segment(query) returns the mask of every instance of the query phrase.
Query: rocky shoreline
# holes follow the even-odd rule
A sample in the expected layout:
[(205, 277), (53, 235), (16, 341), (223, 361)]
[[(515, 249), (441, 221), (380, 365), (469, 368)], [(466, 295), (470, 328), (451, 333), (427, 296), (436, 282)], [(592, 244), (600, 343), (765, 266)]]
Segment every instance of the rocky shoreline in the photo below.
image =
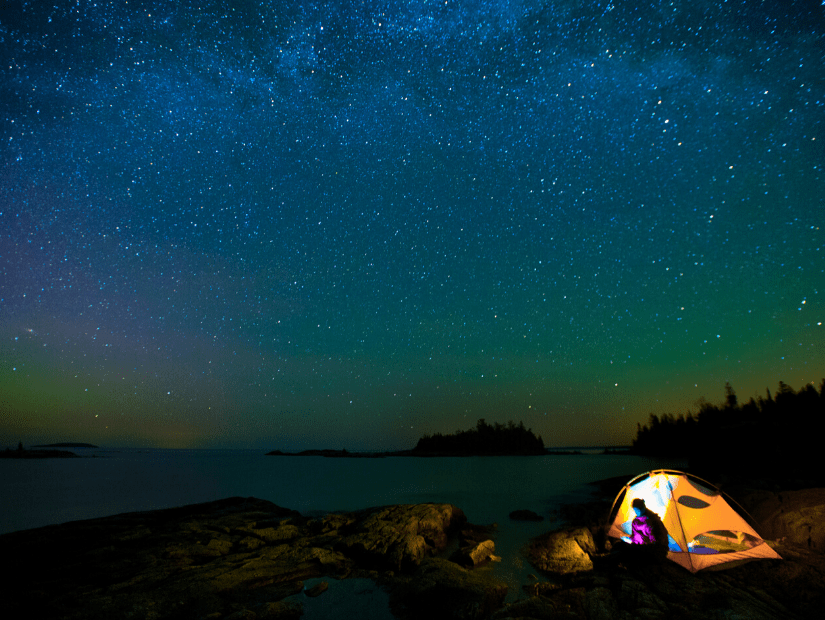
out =
[(564, 509), (563, 518), (579, 525), (533, 538), (525, 547), (524, 555), (536, 570), (516, 601), (505, 604), (508, 585), (497, 578), (488, 563), (495, 560), (495, 530), (468, 523), (461, 509), (448, 504), (390, 506), (312, 518), (256, 498), (235, 498), (165, 510), (138, 512), (0, 535), (11, 574), (2, 587), (6, 617), (44, 617), (69, 620), (108, 618), (185, 619), (298, 619), (312, 598), (333, 597), (326, 587), (336, 579), (368, 579), (386, 594), (394, 618), (505, 619), (695, 618), (699, 608), (703, 618), (819, 618), (825, 598), (824, 526), (825, 488), (787, 492), (754, 491), (743, 503), (759, 522), (759, 530), (785, 559), (753, 561), (728, 570), (691, 574), (673, 563), (630, 570), (606, 561), (608, 549), (601, 534), (607, 499)]

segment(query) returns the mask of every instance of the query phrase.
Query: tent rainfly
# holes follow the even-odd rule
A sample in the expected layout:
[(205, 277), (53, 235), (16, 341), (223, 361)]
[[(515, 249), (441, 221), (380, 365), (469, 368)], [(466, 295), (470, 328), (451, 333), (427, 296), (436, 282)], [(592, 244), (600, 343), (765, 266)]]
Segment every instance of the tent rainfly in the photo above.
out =
[(635, 498), (642, 498), (648, 508), (659, 515), (669, 534), (669, 547), (668, 558), (694, 573), (705, 568), (734, 561), (761, 558), (781, 559), (779, 555), (765, 542), (725, 500), (715, 486), (693, 475), (671, 470), (654, 470), (635, 477), (625, 485), (615, 500), (610, 514), (608, 536), (619, 539), (630, 535), (632, 521), (636, 516), (630, 505)]

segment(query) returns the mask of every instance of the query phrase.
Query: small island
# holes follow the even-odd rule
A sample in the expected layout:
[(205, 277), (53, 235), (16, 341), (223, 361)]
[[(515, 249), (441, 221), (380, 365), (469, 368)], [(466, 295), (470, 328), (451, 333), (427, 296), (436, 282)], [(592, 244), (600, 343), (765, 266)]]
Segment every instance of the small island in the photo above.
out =
[(523, 456), (547, 454), (542, 437), (536, 435), (521, 422), (516, 424), (511, 420), (505, 425), (498, 423), (491, 425), (481, 418), (475, 428), (444, 435), (440, 433), (422, 436), (412, 450), (384, 452), (350, 452), (345, 449), (341, 450), (317, 449), (291, 453), (275, 450), (267, 453), (268, 456), (319, 456), (331, 458), (382, 458), (390, 456), (424, 457), (463, 456)]
[(505, 425), (497, 423), (493, 425), (486, 423), (485, 419), (480, 419), (475, 428), (444, 435), (439, 433), (421, 437), (413, 451), (415, 455), (460, 456), (503, 456), (526, 455), (542, 455), (546, 454), (544, 443), (541, 437), (537, 436), (520, 421), (517, 426), (512, 420)]

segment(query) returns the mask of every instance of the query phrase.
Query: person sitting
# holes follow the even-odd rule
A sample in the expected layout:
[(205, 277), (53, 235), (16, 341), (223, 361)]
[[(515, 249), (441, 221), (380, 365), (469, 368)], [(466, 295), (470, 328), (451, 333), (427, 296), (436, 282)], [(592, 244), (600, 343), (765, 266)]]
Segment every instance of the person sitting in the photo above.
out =
[(613, 546), (611, 553), (614, 562), (618, 564), (620, 562), (626, 565), (635, 565), (657, 563), (665, 559), (668, 552), (668, 536), (667, 531), (658, 514), (647, 508), (643, 499), (637, 498), (632, 501), (631, 506), (636, 515), (632, 522), (630, 536), (623, 537), (622, 541)]
[(658, 514), (647, 508), (643, 499), (635, 498), (631, 505), (637, 516), (632, 522), (630, 542), (633, 545), (642, 545), (645, 552), (653, 559), (665, 559), (668, 551), (668, 536), (667, 531)]

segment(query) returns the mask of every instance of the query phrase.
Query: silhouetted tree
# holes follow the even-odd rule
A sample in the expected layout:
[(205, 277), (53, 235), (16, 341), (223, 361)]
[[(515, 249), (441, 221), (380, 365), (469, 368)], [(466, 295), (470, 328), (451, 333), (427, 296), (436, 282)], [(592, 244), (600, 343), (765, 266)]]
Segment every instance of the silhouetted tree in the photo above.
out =
[(726, 382), (725, 387), (726, 407), (729, 409), (736, 409), (738, 405), (738, 402), (736, 394), (729, 382)]
[(414, 451), (422, 453), (431, 453), (469, 455), (532, 454), (539, 454), (544, 453), (544, 447), (543, 440), (535, 435), (521, 423), (517, 426), (511, 421), (505, 426), (498, 423), (493, 425), (487, 424), (484, 419), (480, 419), (477, 423), (475, 428), (464, 431), (459, 430), (449, 435), (426, 435), (419, 439)]
[(775, 397), (768, 388), (765, 397), (750, 398), (744, 405), (740, 405), (730, 384), (725, 384), (725, 400), (723, 405), (714, 405), (700, 399), (698, 415), (651, 414), (648, 425), (637, 424), (637, 431), (632, 443), (634, 453), (655, 456), (687, 456), (694, 467), (714, 472), (730, 471), (795, 474), (817, 472), (822, 469), (816, 459), (820, 449), (817, 432), (818, 421), (825, 417), (825, 379), (818, 390), (811, 384), (804, 385), (798, 392), (780, 380)]

